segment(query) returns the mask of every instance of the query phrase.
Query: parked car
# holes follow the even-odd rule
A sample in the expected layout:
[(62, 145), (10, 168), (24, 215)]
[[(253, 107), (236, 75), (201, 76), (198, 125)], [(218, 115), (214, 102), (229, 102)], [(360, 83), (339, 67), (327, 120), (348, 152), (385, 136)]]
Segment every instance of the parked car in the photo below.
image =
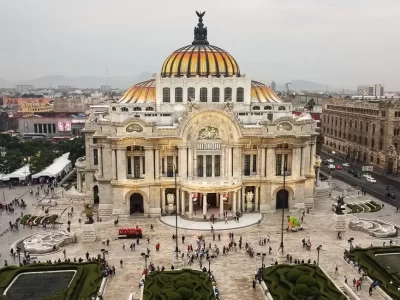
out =
[(373, 177), (371, 175), (367, 173), (363, 173), (362, 176), (362, 177), (366, 178), (369, 177)]
[(327, 159), (327, 163), (328, 162), (333, 164), (334, 162), (334, 160), (332, 159)]
[(350, 167), (350, 164), (348, 163), (343, 163), (342, 166), (345, 167)]
[(338, 170), (342, 170), (342, 166), (339, 164), (337, 165), (336, 166), (337, 171)]
[(328, 169), (333, 170), (337, 169), (335, 168), (337, 167), (333, 164), (329, 164), (328, 167)]
[(393, 199), (397, 198), (395, 197), (397, 196), (393, 193), (388, 192), (387, 194), (386, 192), (386, 197)]
[(366, 177), (366, 179), (367, 181), (372, 183), (376, 183), (376, 181), (373, 177), (369, 176), (370, 177)]

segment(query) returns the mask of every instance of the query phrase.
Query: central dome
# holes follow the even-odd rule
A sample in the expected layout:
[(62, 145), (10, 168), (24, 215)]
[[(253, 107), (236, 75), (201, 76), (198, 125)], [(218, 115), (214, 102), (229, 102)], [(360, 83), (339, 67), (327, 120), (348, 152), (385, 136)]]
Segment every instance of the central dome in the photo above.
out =
[(214, 76), (218, 77), (221, 76), (230, 77), (235, 75), (239, 77), (240, 75), (240, 70), (238, 65), (234, 58), (226, 51), (218, 47), (210, 45), (207, 40), (207, 29), (202, 22), (205, 12), (202, 13), (196, 12), (199, 18), (199, 22), (197, 26), (194, 30), (194, 40), (191, 45), (186, 46), (174, 51), (164, 62), (162, 67), (161, 74), (162, 77), (181, 76), (193, 77), (197, 75), (203, 77)]

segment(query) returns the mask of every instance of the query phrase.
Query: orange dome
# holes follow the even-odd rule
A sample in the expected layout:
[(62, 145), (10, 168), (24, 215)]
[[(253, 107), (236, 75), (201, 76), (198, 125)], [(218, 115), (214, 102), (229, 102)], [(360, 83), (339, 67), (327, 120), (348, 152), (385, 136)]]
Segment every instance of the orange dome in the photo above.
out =
[(136, 84), (126, 91), (119, 101), (117, 102), (120, 103), (148, 103), (150, 102), (155, 103), (156, 101), (156, 94), (155, 81), (156, 80), (152, 79), (150, 80), (141, 82)]
[(271, 88), (260, 82), (251, 80), (251, 102), (264, 102), (277, 103), (281, 103), (282, 101), (275, 93)]

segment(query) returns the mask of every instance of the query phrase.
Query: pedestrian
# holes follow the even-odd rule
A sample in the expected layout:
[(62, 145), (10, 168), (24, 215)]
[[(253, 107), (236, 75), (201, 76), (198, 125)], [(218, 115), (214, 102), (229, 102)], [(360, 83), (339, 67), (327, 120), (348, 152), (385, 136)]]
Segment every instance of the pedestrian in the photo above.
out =
[(225, 224), (228, 224), (228, 220), (226, 216), (225, 219)]
[(355, 278), (353, 280), (353, 286), (355, 289), (356, 285), (357, 282)]
[(66, 250), (64, 248), (63, 252), (64, 256), (64, 260), (66, 257)]
[(335, 275), (338, 275), (338, 265), (336, 265), (335, 268)]
[(271, 245), (270, 247), (269, 245), (269, 255), (271, 255), (272, 249)]
[(213, 241), (215, 241), (215, 232), (213, 232)]
[(133, 251), (135, 251), (135, 247), (136, 245), (133, 241), (132, 245)]
[(148, 245), (150, 243), (150, 239), (148, 235), (147, 239)]
[(348, 280), (346, 276), (344, 276), (344, 283), (347, 284)]
[(124, 252), (125, 250), (125, 244), (123, 242), (122, 246)]
[(369, 288), (369, 295), (371, 296), (372, 295), (372, 291), (373, 289), (372, 284)]
[(154, 231), (154, 228), (152, 224), (151, 225), (151, 230)]
[(256, 290), (256, 282), (254, 278), (252, 283), (253, 287), (253, 290)]
[(220, 234), (218, 234), (218, 235), (218, 239), (220, 242), (221, 238)]
[(361, 290), (361, 285), (358, 279), (356, 282), (356, 286), (357, 292), (360, 288)]
[(86, 259), (89, 260), (89, 252), (87, 252), (86, 255)]
[(120, 267), (123, 268), (123, 260), (121, 258), (120, 263)]
[(110, 242), (108, 238), (107, 237), (106, 244), (108, 246), (109, 246), (109, 242)]
[(183, 236), (182, 234), (182, 244), (184, 244), (185, 238), (184, 234)]

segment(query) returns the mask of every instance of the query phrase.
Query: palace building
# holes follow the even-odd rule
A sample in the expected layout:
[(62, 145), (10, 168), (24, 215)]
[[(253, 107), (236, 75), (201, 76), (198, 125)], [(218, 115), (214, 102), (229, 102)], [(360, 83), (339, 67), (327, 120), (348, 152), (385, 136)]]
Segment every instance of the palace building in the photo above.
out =
[(314, 207), (316, 124), (309, 114), (292, 115), (290, 103), (285, 103), (267, 86), (242, 73), (237, 62), (231, 54), (221, 48), (210, 45), (207, 39), (207, 29), (203, 23), (204, 13), (198, 13), (199, 21), (194, 30), (194, 41), (189, 45), (175, 50), (165, 60), (160, 71), (149, 80), (133, 85), (118, 102), (110, 104), (108, 114), (97, 116), (92, 112), (85, 125), (86, 158), (77, 161), (78, 179), (77, 191), (85, 194), (86, 200), (98, 204), (99, 217), (139, 214), (158, 216), (176, 211), (183, 216), (192, 217), (195, 211), (200, 215), (207, 215), (212, 209), (218, 213), (228, 209), (233, 212), (246, 211), (273, 212), (281, 208)]

